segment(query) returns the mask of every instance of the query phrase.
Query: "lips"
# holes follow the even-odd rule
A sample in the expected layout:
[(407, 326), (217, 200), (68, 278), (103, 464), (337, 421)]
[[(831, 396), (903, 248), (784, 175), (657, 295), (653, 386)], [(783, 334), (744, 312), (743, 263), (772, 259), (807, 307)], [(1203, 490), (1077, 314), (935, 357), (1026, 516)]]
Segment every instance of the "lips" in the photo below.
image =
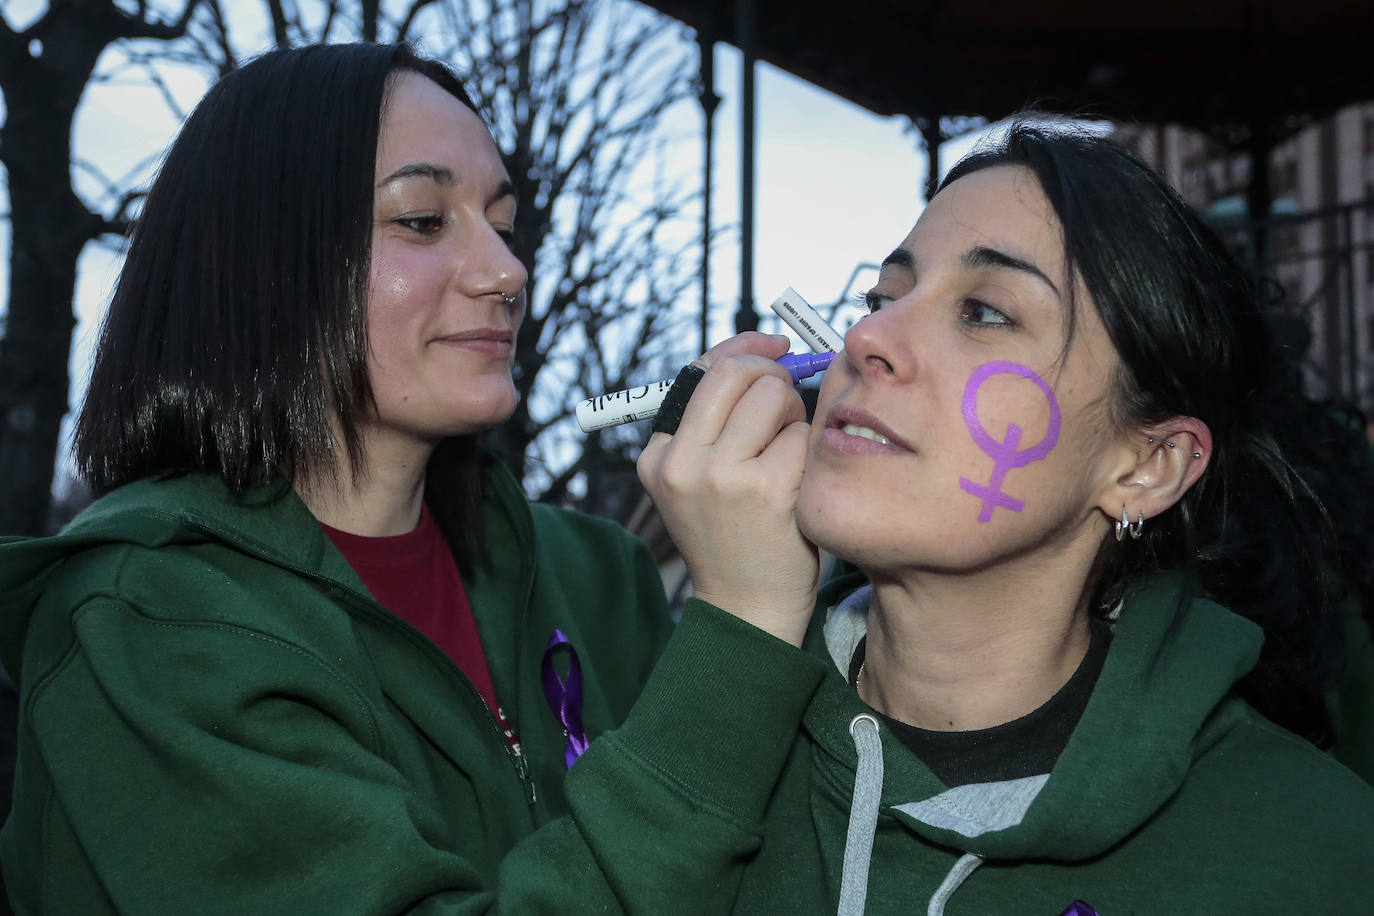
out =
[(868, 454), (910, 452), (916, 451), (910, 444), (873, 414), (861, 408), (836, 404), (827, 415), (825, 427), (820, 441), (826, 447), (853, 454)]
[(492, 327), (468, 330), (444, 336), (441, 340), (448, 342), (458, 342), (472, 340), (488, 340), (509, 343), (513, 342), (513, 332), (507, 328)]
[(466, 330), (439, 338), (435, 341), (440, 344), (500, 358), (507, 358), (513, 350), (514, 332), (507, 328), (490, 327)]

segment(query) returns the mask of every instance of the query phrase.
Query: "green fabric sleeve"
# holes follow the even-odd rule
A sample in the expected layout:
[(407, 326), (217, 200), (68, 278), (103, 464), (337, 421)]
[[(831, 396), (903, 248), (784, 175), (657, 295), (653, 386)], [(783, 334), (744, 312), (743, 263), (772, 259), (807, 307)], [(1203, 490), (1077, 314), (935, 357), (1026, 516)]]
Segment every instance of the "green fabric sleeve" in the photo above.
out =
[[(702, 601), (690, 598), (668, 647), (625, 725), (595, 741), (568, 774), (566, 788), (572, 816), (541, 830), (502, 863), (504, 904), (509, 877), (562, 859), (559, 880), (574, 886), (580, 868), (597, 877), (582, 899), (630, 913), (723, 913), (731, 910), (745, 863), (759, 850), (762, 815), (790, 751), (805, 708), (825, 672), (822, 661)], [(543, 888), (535, 885), (518, 889), (516, 910), (538, 910), (557, 901), (542, 898)], [(559, 848), (591, 855), (591, 861), (569, 861)]]
[(33, 731), (50, 778), (44, 818), (49, 847), (80, 851), (89, 880), (68, 879), (50, 855), (41, 881), (48, 912), (95, 912), (97, 895), (112, 911), (150, 913), (262, 913), (693, 912), (728, 912), (743, 863), (759, 844), (759, 818), (823, 668), (815, 659), (698, 601), (676, 630), (651, 681), (623, 727), (597, 740), (567, 776), (570, 815), (538, 829), (503, 858), (496, 887), (484, 886), (477, 866), (445, 848), (442, 819), (417, 801), (401, 773), (387, 761), (387, 737), (361, 692), (325, 660), (279, 638), (241, 627), (149, 619), (122, 601), (98, 597), (79, 609), (72, 620), (78, 645), (31, 693)]

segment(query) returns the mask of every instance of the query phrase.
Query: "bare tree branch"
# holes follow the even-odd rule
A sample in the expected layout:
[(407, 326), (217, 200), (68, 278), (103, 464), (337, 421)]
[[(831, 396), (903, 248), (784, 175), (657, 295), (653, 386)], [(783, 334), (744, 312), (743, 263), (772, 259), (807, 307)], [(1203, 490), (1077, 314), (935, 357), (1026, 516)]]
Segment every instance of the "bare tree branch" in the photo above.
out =
[(280, 49), (289, 47), (290, 43), (287, 18), (281, 0), (266, 0), (268, 11), (273, 33), (274, 45)]
[(123, 28), (117, 32), (115, 37), (128, 39), (145, 38), (167, 41), (181, 37), (185, 34), (194, 13), (201, 0), (187, 0), (180, 15), (170, 23), (157, 22), (147, 18), (147, 9), (145, 4), (140, 4), (138, 16), (130, 16), (114, 7), (123, 23)]
[(395, 40), (400, 41), (406, 40), (417, 16), (427, 7), (431, 6), (437, 0), (414, 0), (407, 11), (401, 23), (396, 30)]

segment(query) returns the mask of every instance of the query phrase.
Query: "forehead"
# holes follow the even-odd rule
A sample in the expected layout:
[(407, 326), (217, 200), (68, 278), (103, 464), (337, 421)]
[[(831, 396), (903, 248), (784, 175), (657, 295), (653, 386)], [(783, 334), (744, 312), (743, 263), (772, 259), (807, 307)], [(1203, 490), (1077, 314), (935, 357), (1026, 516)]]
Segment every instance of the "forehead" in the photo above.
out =
[(495, 144), (480, 117), (462, 102), (430, 79), (410, 71), (401, 71), (394, 75), (383, 105), (377, 153), (377, 172), (379, 176), (389, 174), (399, 166), (415, 162), (425, 162), (448, 167), (457, 172), (496, 170), (504, 177), (505, 173)]
[(1065, 274), (1065, 255), (1060, 223), (1033, 173), (1028, 168), (1007, 165), (985, 168), (959, 178), (938, 193), (927, 206), (902, 246), (915, 256), (918, 264), (926, 257), (941, 259), (947, 256), (959, 256), (974, 246), (986, 246), (1036, 265), (1058, 284)]

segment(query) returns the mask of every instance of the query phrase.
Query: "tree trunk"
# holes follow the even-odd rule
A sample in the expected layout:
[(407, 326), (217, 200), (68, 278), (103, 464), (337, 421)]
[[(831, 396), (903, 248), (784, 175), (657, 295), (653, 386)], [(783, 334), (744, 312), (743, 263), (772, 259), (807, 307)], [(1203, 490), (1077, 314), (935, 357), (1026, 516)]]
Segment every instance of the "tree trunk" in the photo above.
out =
[(38, 22), (20, 34), (0, 23), (0, 88), (3, 92), (7, 118), (0, 130), (0, 158), (8, 172), (12, 242), (10, 284), (0, 350), (0, 534), (43, 534), (49, 508), (61, 422), (69, 407), (69, 360), (75, 321), (72, 304), (78, 259), (85, 244), (105, 231), (106, 219), (88, 210), (72, 188), (70, 139), (77, 107), (102, 51), (116, 39), (139, 37), (169, 39), (182, 35), (197, 0), (188, 0), (179, 22), (170, 25), (132, 17), (107, 0), (65, 0), (53, 3)]
[(93, 34), (99, 26), (74, 27), (80, 16), (63, 22), (67, 27), (44, 43), (39, 57), (28, 55), (27, 48), (7, 61), (4, 88), (7, 117), (0, 131), (0, 157), (8, 171), (12, 241), (10, 285), (0, 351), (0, 532), (11, 534), (42, 534), (48, 512), (61, 422), (68, 409), (68, 365), (75, 322), (72, 303), (78, 258), (86, 242), (98, 235), (103, 220), (91, 213), (73, 193), (70, 175), (70, 138), (76, 106), (98, 56), (110, 37)]

